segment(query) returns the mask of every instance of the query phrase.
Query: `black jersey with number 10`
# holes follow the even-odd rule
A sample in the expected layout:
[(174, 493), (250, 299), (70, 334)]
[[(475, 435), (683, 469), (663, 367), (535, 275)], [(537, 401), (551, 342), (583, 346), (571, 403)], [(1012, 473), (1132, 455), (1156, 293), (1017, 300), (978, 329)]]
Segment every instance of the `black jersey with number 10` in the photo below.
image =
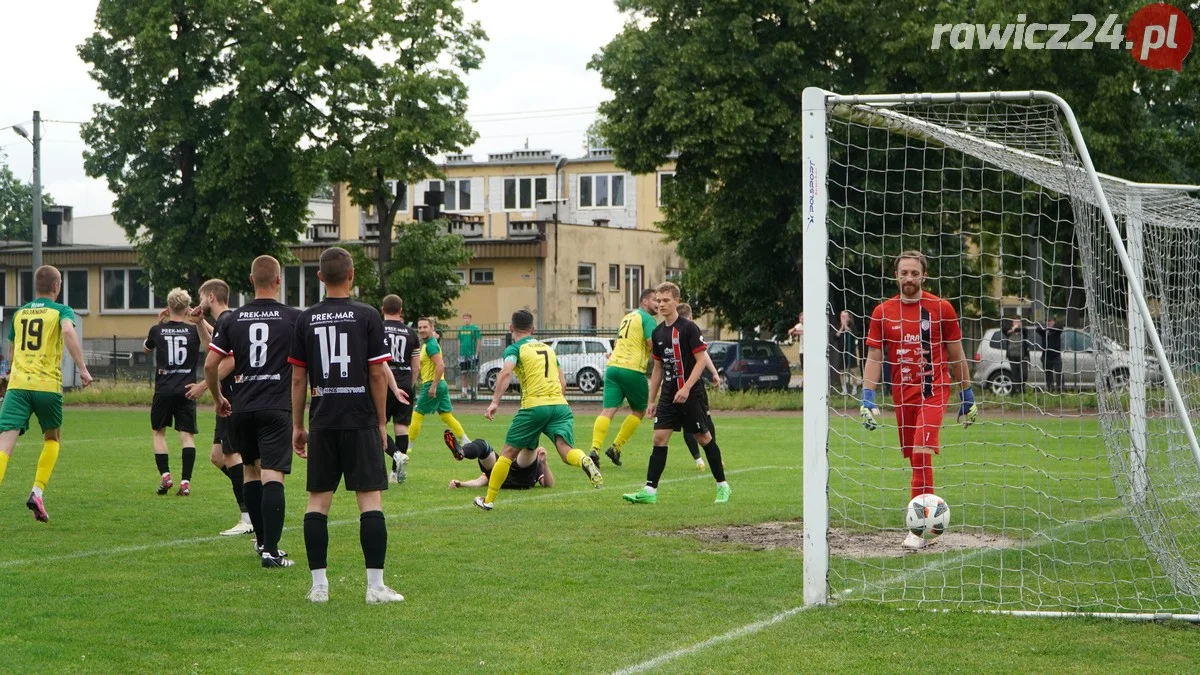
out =
[(223, 355), (233, 355), (235, 366), (229, 379), (234, 385), (231, 403), (233, 410), (238, 413), (259, 410), (291, 410), (291, 366), (288, 361), (295, 324), (300, 311), (270, 299), (256, 299), (250, 303), (222, 315), (218, 323), (209, 348)]
[(373, 307), (344, 298), (329, 298), (302, 312), (297, 320), (290, 361), (293, 365), (306, 368), (311, 398), (309, 429), (329, 429), (376, 428), (380, 414), (371, 395), (369, 371), (371, 364), (388, 362), (391, 358), (391, 349), (385, 337), (381, 318)]
[(155, 393), (185, 393), (187, 386), (196, 381), (196, 372), (201, 345), (198, 330), (195, 325), (186, 322), (170, 321), (152, 326), (149, 332), (144, 347), (155, 352), (156, 370)]
[(421, 346), (419, 338), (415, 330), (404, 322), (397, 320), (383, 320), (383, 328), (389, 345), (391, 358), (389, 365), (399, 387), (407, 388), (412, 386), (412, 367), (418, 358)]

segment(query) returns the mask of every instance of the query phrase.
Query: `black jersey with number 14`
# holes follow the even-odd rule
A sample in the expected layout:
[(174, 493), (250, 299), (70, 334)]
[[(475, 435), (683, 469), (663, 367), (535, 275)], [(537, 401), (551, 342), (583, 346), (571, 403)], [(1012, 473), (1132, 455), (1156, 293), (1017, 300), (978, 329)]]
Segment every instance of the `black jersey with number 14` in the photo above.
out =
[(291, 410), (291, 366), (289, 359), (296, 320), (300, 311), (282, 304), (273, 299), (256, 299), (250, 303), (221, 315), (209, 349), (223, 355), (233, 356), (235, 367), (229, 379), (234, 385), (231, 403), (233, 410), (238, 413), (259, 410)]
[(376, 428), (380, 414), (371, 395), (369, 371), (371, 364), (391, 361), (391, 348), (385, 337), (381, 318), (373, 307), (344, 298), (329, 298), (302, 312), (297, 319), (290, 360), (293, 365), (306, 368), (311, 398), (309, 429), (333, 429)]
[(198, 330), (195, 325), (186, 322), (170, 321), (152, 326), (144, 345), (146, 349), (154, 351), (156, 363), (155, 393), (165, 393), (180, 394), (185, 393), (187, 386), (197, 381), (195, 374), (201, 346)]

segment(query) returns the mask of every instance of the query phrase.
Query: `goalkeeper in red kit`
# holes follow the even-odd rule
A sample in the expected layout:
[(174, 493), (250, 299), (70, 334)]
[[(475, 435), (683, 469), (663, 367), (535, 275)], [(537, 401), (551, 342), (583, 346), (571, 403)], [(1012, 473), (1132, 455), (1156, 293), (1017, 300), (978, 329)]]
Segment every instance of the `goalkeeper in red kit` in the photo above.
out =
[[(934, 493), (932, 455), (940, 452), (940, 428), (954, 381), (960, 384), (959, 421), (968, 426), (976, 421), (978, 412), (971, 386), (970, 371), (961, 342), (961, 329), (956, 312), (949, 302), (923, 290), (927, 272), (927, 259), (921, 252), (909, 250), (898, 255), (895, 266), (900, 293), (878, 305), (872, 313), (866, 343), (868, 350), (863, 373), (863, 394), (860, 412), (864, 426), (869, 430), (876, 430), (878, 410), (874, 393), (881, 379), (882, 361), (885, 355), (891, 371), (893, 400), (897, 416), (902, 452), (912, 465), (911, 497)], [(922, 538), (909, 532), (903, 544), (905, 548), (919, 549), (926, 543)]]

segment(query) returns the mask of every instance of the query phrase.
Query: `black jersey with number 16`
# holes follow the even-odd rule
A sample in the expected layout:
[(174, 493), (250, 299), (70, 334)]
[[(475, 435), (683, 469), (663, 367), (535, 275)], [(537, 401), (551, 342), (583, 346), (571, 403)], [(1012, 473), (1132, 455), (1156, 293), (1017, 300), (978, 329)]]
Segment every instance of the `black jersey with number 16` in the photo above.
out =
[(153, 350), (155, 354), (156, 368), (155, 393), (169, 393), (180, 394), (185, 393), (187, 386), (196, 381), (196, 371), (201, 345), (198, 330), (195, 325), (186, 322), (170, 321), (152, 326), (144, 345), (147, 350)]
[(419, 357), (421, 343), (415, 330), (404, 322), (397, 320), (383, 320), (383, 326), (390, 350), (391, 359), (389, 366), (400, 388), (412, 388), (412, 367)]
[(344, 298), (329, 298), (302, 312), (297, 320), (290, 361), (293, 365), (306, 368), (311, 398), (309, 429), (331, 429), (373, 428), (378, 425), (379, 412), (371, 395), (369, 371), (371, 364), (391, 361), (391, 349), (385, 337), (381, 318), (373, 307)]
[(282, 304), (273, 299), (258, 299), (222, 315), (218, 323), (209, 348), (221, 354), (233, 356), (235, 365), (230, 377), (234, 385), (231, 403), (233, 410), (238, 413), (259, 410), (291, 410), (291, 367), (289, 360), (296, 319), (300, 311)]

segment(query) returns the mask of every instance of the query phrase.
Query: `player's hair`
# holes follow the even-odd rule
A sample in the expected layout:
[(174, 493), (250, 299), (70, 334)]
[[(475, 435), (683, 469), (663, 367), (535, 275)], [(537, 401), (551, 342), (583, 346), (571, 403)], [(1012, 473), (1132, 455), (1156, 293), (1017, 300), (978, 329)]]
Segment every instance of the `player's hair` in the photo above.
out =
[(262, 255), (255, 258), (251, 267), (251, 277), (253, 285), (257, 289), (270, 289), (273, 284), (279, 276), (281, 272), (281, 267), (277, 259), (268, 255)]
[(40, 295), (47, 295), (53, 292), (55, 284), (61, 280), (61, 273), (55, 267), (48, 265), (43, 265), (37, 269), (34, 275), (34, 284), (35, 292)]
[(926, 256), (920, 251), (910, 249), (902, 252), (895, 258), (894, 269), (898, 270), (898, 266), (902, 260), (909, 259), (915, 260), (920, 263), (923, 274), (927, 273), (928, 265)]
[(514, 312), (511, 318), (512, 327), (516, 330), (521, 331), (532, 331), (534, 320), (533, 314), (528, 310), (522, 309)]
[(201, 296), (212, 294), (220, 305), (227, 305), (230, 291), (229, 285), (223, 280), (214, 278), (206, 281), (199, 287), (198, 294)]
[(167, 305), (170, 310), (177, 312), (185, 310), (191, 305), (191, 297), (187, 290), (180, 288), (174, 288), (167, 294)]
[(660, 284), (655, 288), (655, 293), (668, 293), (676, 299), (680, 299), (681, 295), (679, 286), (672, 282), (667, 281)]
[(680, 303), (677, 307), (677, 311), (678, 315), (684, 318), (691, 319), (692, 317), (692, 309), (689, 303)]
[(346, 282), (353, 270), (353, 260), (348, 251), (339, 247), (331, 247), (321, 253), (319, 265), (319, 270), (325, 285), (338, 285)]
[(656, 292), (656, 289), (650, 288), (646, 288), (641, 291), (639, 298), (639, 301), (644, 301), (648, 299), (653, 297)]
[(403, 307), (402, 299), (398, 295), (390, 294), (383, 298), (381, 305), (382, 313), (389, 315), (397, 315), (402, 313)]
[(431, 328), (436, 328), (436, 323), (433, 318), (429, 317), (419, 317), (417, 321), (418, 326), (421, 321), (428, 322)]

